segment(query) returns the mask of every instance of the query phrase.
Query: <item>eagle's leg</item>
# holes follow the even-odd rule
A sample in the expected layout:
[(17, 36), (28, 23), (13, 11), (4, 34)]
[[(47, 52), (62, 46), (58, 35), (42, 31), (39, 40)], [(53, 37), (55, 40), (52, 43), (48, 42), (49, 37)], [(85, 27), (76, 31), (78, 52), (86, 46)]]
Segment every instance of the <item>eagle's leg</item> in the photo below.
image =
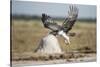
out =
[(63, 30), (62, 30), (58, 32), (59, 33), (57, 34), (61, 36), (64, 37), (65, 41), (66, 44), (70, 44), (70, 42), (69, 37), (65, 34), (67, 33), (63, 32)]

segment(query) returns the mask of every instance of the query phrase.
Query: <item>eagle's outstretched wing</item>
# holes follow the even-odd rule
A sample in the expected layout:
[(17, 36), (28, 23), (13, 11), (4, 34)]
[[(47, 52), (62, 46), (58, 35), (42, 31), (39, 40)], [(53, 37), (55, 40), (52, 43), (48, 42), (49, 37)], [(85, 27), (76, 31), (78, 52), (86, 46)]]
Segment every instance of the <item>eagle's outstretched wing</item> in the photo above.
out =
[(42, 16), (42, 18), (41, 19), (44, 25), (44, 27), (45, 27), (52, 30), (53, 31), (57, 31), (61, 29), (61, 26), (54, 22), (52, 18), (49, 16), (43, 13)]
[(57, 32), (61, 30), (62, 30), (67, 33), (68, 31), (72, 29), (72, 27), (77, 19), (78, 14), (78, 10), (75, 6), (71, 6), (69, 7), (70, 9), (68, 12), (68, 16), (65, 20), (62, 25), (59, 25), (53, 21), (53, 19), (49, 16), (43, 13), (42, 16), (41, 20), (42, 20), (43, 23), (45, 28), (51, 29), (53, 32)]
[(78, 13), (78, 8), (75, 6), (71, 6), (69, 7), (70, 9), (68, 12), (68, 16), (65, 20), (62, 25), (64, 32), (68, 33), (68, 31), (72, 29), (72, 27), (75, 23), (76, 19), (77, 21)]

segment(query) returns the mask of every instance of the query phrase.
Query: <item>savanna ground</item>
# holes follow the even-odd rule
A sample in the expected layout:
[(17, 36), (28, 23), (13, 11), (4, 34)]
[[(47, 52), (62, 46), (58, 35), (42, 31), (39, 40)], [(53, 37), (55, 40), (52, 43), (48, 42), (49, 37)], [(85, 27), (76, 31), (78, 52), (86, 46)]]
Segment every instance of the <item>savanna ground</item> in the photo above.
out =
[[(90, 56), (93, 57), (93, 61), (96, 61), (96, 22), (87, 22), (87, 21), (85, 22), (77, 21), (73, 28), (70, 32), (73, 32), (77, 34), (73, 37), (70, 37), (71, 44), (70, 45), (66, 45), (64, 42), (64, 39), (62, 37), (58, 37), (60, 45), (63, 51), (65, 51), (65, 54), (62, 54), (58, 56), (60, 57), (56, 56), (46, 56), (38, 57), (41, 55), (39, 54), (34, 53), (34, 51), (38, 46), (39, 43), (41, 39), (42, 38), (46, 35), (47, 35), (50, 30), (47, 29), (43, 27), (43, 25), (41, 21), (42, 20), (28, 20), (30, 21), (22, 20), (12, 20), (12, 33), (11, 31), (12, 35), (11, 42), (12, 42), (11, 47), (11, 51), (12, 55), (11, 60), (13, 63), (13, 64), (17, 64), (17, 62), (26, 64), (27, 63), (29, 63), (26, 61), (32, 61), (31, 63), (37, 64), (38, 63), (43, 64), (43, 63), (47, 64), (50, 63), (46, 61), (48, 61), (52, 62), (50, 61), (59, 60), (57, 61), (53, 63), (58, 63), (58, 61), (62, 62), (63, 63), (61, 60), (61, 59), (65, 59), (63, 60), (67, 62), (73, 62), (72, 59), (77, 58), (81, 58), (85, 56), (89, 57), (88, 58), (84, 58), (83, 62), (84, 61), (88, 61), (86, 60), (89, 59)], [(59, 24), (64, 21), (61, 20), (57, 22), (59, 22)], [(78, 60), (74, 60), (74, 61), (75, 62), (76, 61)], [(81, 59), (80, 59), (81, 61), (83, 60)], [(36, 61), (38, 62), (33, 62)], [(42, 62), (39, 62), (40, 61)]]

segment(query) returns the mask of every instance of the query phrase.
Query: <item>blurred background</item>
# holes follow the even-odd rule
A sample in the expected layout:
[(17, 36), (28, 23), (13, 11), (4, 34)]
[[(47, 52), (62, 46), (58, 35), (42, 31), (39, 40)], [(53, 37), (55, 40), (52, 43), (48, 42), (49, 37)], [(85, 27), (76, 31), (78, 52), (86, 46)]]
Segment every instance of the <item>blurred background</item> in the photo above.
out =
[[(65, 4), (54, 3), (50, 3), (36, 2), (32, 2), (18, 1), (12, 1), (12, 15), (15, 16), (25, 16), (23, 17), (27, 16), (31, 16), (29, 18), (33, 16), (33, 18), (38, 17), (36, 18), (41, 17), (42, 12), (43, 13), (46, 13), (51, 16), (55, 18), (65, 18), (67, 15), (67, 13), (69, 6), (70, 5), (72, 4)], [(96, 18), (96, 6), (92, 5), (76, 5), (79, 9), (79, 14), (78, 18), (81, 19), (90, 19), (95, 20)]]
[[(67, 16), (67, 14), (69, 7), (70, 4), (52, 3), (38, 2), (18, 1), (15, 0), (11, 1), (11, 14), (10, 12), (11, 20), (11, 26), (12, 32), (11, 36), (12, 46), (12, 57), (16, 57), (17, 56), (21, 57), (25, 54), (32, 54), (39, 44), (40, 40), (51, 30), (44, 28), (41, 20), (41, 14), (44, 13), (45, 13), (53, 17), (54, 21), (58, 23), (58, 24), (62, 24), (62, 23)], [(64, 39), (60, 37), (58, 37), (59, 42), (61, 47), (63, 51), (68, 52), (78, 51), (80, 52), (84, 51), (85, 52), (95, 52), (96, 54), (96, 11), (96, 6), (94, 5), (82, 5), (76, 4), (79, 10), (78, 17), (78, 21), (77, 19), (76, 23), (73, 28), (70, 32), (74, 32), (77, 34), (73, 37), (70, 37), (71, 44), (66, 46), (65, 42), (64, 44)]]

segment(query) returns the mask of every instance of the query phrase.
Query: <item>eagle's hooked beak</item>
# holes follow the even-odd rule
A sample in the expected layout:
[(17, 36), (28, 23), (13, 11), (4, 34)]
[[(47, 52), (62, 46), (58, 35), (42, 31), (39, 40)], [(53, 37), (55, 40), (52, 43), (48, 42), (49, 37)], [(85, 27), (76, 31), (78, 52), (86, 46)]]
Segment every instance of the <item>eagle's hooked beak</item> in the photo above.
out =
[(61, 31), (59, 31), (58, 34), (62, 36), (63, 38), (64, 36), (65, 42), (68, 46), (70, 43), (69, 38), (63, 30)]

